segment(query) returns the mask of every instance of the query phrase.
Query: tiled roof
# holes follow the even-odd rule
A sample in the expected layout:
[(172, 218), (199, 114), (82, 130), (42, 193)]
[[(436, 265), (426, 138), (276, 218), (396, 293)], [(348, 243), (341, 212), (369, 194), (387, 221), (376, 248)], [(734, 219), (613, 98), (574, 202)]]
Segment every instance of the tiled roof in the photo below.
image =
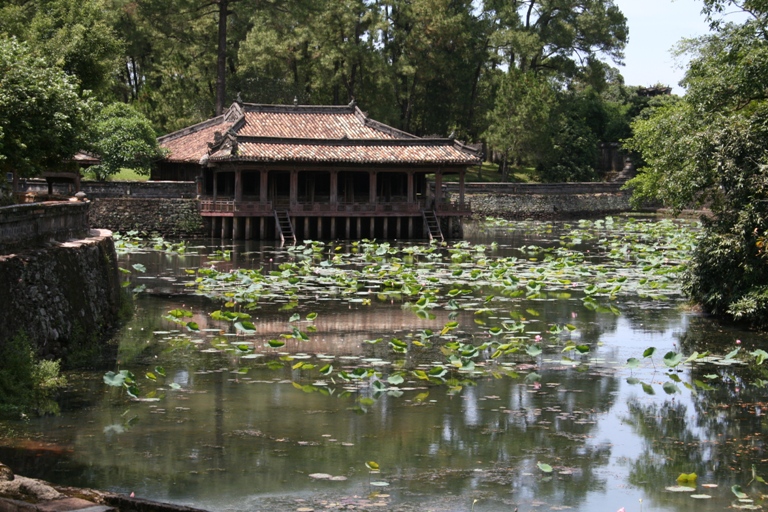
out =
[(238, 142), (236, 157), (232, 155), (230, 147), (223, 148), (210, 156), (210, 161), (244, 160), (266, 162), (292, 162), (392, 164), (442, 164), (473, 165), (479, 163), (478, 157), (457, 147), (452, 141), (442, 140), (423, 140), (408, 141), (391, 139), (385, 140), (346, 141), (342, 143), (319, 142), (311, 140), (282, 140), (262, 141), (250, 139)]
[(300, 113), (288, 112), (246, 112), (243, 126), (237, 130), (238, 135), (261, 137), (301, 138), (316, 139), (394, 139), (392, 135), (367, 126), (358, 119), (354, 112), (331, 112), (327, 113), (317, 112)]
[(166, 161), (177, 162), (187, 162), (198, 163), (203, 156), (207, 154), (209, 148), (208, 143), (214, 142), (216, 132), (223, 134), (232, 127), (233, 123), (225, 121), (223, 115), (207, 121), (167, 135), (158, 139), (160, 146), (168, 150), (170, 154), (166, 157)]
[(369, 119), (355, 106), (293, 106), (241, 104), (234, 103), (224, 115), (160, 138), (160, 145), (170, 151), (167, 161), (198, 163), (204, 155), (209, 154), (209, 161), (312, 162), (325, 163), (440, 164), (472, 165), (481, 162), (474, 152), (449, 139), (423, 139)]

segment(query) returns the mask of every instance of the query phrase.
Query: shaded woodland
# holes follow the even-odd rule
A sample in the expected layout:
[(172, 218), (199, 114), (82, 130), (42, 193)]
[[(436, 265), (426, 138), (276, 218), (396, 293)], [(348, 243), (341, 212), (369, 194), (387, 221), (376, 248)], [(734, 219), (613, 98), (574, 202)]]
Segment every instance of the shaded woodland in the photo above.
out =
[(501, 163), (536, 168), (542, 181), (594, 180), (599, 142), (617, 142), (631, 135), (630, 122), (648, 103), (648, 98), (637, 95), (637, 88), (624, 86), (619, 70), (628, 36), (627, 20), (612, 0), (485, 0), (180, 0), (7, 0), (0, 8), (0, 40), (17, 39), (34, 57), (72, 77), (82, 93), (99, 108), (120, 101), (148, 119), (158, 136), (217, 115), (237, 98), (254, 103), (346, 104), (354, 99), (370, 117), (417, 135), (453, 136), (471, 143), (485, 142), (487, 154)]

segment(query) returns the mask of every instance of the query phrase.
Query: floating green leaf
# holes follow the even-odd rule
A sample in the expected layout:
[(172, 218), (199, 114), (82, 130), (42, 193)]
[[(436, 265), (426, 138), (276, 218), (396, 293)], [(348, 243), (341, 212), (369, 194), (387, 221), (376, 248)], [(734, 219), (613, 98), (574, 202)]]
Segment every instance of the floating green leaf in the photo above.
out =
[(733, 485), (731, 488), (732, 493), (739, 499), (748, 499), (748, 494), (744, 493), (740, 485)]
[(683, 356), (681, 353), (677, 353), (672, 351), (668, 351), (665, 355), (663, 360), (666, 366), (673, 368), (679, 365), (682, 361)]
[(552, 473), (553, 471), (553, 467), (548, 464), (540, 462), (537, 462), (537, 466), (542, 472), (547, 473)]

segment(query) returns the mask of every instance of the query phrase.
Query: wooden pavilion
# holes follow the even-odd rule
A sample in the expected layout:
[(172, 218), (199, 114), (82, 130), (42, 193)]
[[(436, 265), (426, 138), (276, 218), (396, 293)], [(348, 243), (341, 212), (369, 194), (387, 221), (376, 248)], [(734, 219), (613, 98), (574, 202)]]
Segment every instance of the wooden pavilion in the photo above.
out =
[[(152, 180), (197, 180), (201, 211), (213, 237), (239, 239), (425, 238), (461, 233), (461, 219), (470, 213), (470, 206), (464, 199), (464, 177), (467, 166), (481, 164), (481, 157), (470, 148), (450, 138), (420, 138), (370, 119), (353, 103), (347, 106), (261, 105), (236, 102), (223, 115), (159, 138), (159, 143), (170, 152), (152, 174)], [(443, 191), (443, 175), (457, 174), (460, 186), (459, 198), (448, 198)]]

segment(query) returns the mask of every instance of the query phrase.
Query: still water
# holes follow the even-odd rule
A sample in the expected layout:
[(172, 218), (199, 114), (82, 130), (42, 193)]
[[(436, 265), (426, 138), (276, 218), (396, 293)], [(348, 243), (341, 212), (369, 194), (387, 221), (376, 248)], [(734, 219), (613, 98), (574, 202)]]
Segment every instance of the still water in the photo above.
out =
[[(118, 333), (119, 359), (113, 370), (131, 370), (140, 380), (140, 400), (132, 400), (122, 389), (104, 385), (104, 370), (71, 374), (59, 416), (4, 423), (0, 459), (20, 473), (66, 485), (98, 488), (218, 511), (352, 510), (494, 511), (498, 510), (651, 511), (711, 511), (739, 507), (760, 507), (768, 476), (768, 455), (765, 451), (764, 389), (748, 370), (708, 365), (665, 367), (661, 357), (668, 352), (728, 352), (738, 345), (747, 351), (767, 347), (764, 337), (717, 324), (685, 308), (679, 294), (659, 300), (620, 295), (611, 301), (612, 309), (586, 307), (578, 295), (517, 300), (514, 309), (526, 313), (529, 333), (546, 333), (547, 325), (568, 323), (577, 329), (568, 335), (591, 348), (573, 364), (564, 364), (562, 344), (544, 340), (541, 355), (515, 357), (503, 373), (439, 385), (413, 377), (395, 389), (322, 377), (316, 370), (324, 363), (339, 369), (372, 368), (386, 376), (396, 367), (428, 369), (442, 355), (439, 348), (394, 355), (386, 343), (366, 343), (379, 338), (407, 338), (426, 329), (438, 331), (451, 320), (460, 324), (455, 337), (480, 343), (490, 335), (477, 320), (477, 308), (432, 309), (428, 315), (417, 315), (394, 297), (378, 297), (363, 289), (354, 300), (339, 300), (309, 291), (300, 301), (275, 295), (250, 312), (256, 330), (246, 336), (209, 318), (222, 302), (196, 295), (188, 284), (195, 269), (213, 267), (225, 270), (246, 267), (276, 271), (293, 257), (283, 248), (257, 243), (228, 245), (212, 240), (181, 255), (152, 251), (121, 255), (121, 268), (146, 268), (126, 278), (136, 293), (134, 318)], [(495, 245), (495, 256), (525, 244), (557, 244), (552, 232), (501, 230), (478, 231), (469, 241)], [(317, 314), (305, 342), (284, 336), (285, 345), (275, 349), (266, 342), (290, 331), (289, 316)], [(175, 309), (190, 310), (201, 331), (185, 335), (163, 315)], [(680, 473), (698, 474), (689, 492), (674, 492)], [(630, 371), (626, 359), (641, 358), (647, 347), (656, 347), (656, 355)], [(738, 502), (733, 487), (738, 484), (751, 501)], [(243, 345), (239, 350), (222, 350), (222, 339)], [(295, 367), (301, 360), (316, 363), (312, 372)]]

